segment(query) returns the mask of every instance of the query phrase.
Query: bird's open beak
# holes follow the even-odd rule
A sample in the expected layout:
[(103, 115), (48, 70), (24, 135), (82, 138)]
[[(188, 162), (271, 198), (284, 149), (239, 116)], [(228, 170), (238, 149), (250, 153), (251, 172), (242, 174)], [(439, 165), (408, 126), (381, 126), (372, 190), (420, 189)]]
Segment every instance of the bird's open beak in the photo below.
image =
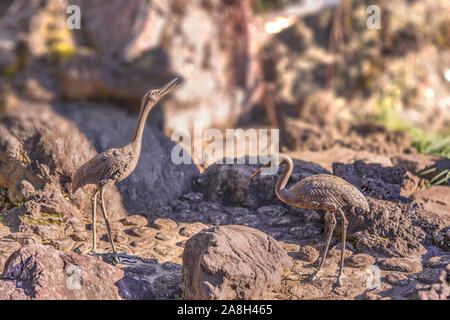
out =
[(166, 95), (176, 89), (180, 87), (182, 83), (182, 80), (179, 78), (175, 78), (175, 79), (171, 81), (162, 87), (160, 89), (159, 96), (161, 97)]

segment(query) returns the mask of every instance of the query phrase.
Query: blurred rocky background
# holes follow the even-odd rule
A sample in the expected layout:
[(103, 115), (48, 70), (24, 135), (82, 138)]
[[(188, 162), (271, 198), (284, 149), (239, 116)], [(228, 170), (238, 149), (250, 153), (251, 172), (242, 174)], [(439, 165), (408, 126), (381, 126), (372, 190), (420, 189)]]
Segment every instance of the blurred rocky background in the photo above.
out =
[[(91, 0), (0, 0), (0, 273), (0, 299), (71, 299), (76, 298), (177, 299), (187, 292), (189, 298), (254, 298), (258, 295), (274, 299), (449, 299), (450, 199), (450, 5), (448, 1), (280, 0)], [(174, 145), (169, 136), (178, 128), (193, 132), (195, 123), (220, 130), (226, 138), (226, 128), (280, 128), (280, 149), (296, 159), (291, 183), (315, 173), (334, 173), (355, 185), (368, 197), (372, 212), (364, 217), (350, 217), (348, 251), (346, 263), (347, 285), (335, 292), (329, 278), (314, 284), (302, 282), (304, 275), (312, 272), (323, 238), (323, 223), (319, 213), (285, 206), (273, 196), (275, 177), (265, 177), (250, 183), (247, 178), (257, 166), (212, 164), (216, 154), (206, 154), (201, 164), (174, 165), (169, 159)], [(177, 75), (184, 79), (184, 85), (152, 111), (144, 134), (142, 154), (135, 172), (108, 192), (106, 198), (119, 251), (139, 260), (136, 265), (115, 267), (87, 255), (91, 244), (90, 215), (93, 186), (87, 186), (74, 195), (70, 195), (71, 177), (78, 167), (99, 152), (125, 144), (132, 135), (142, 95), (148, 90), (160, 86)], [(84, 280), (91, 285), (75, 296), (64, 284), (71, 264), (82, 270), (99, 270)], [(223, 261), (253, 247), (264, 253), (266, 243), (273, 249), (263, 260), (259, 254), (241, 259), (246, 268), (229, 271)], [(366, 291), (365, 270), (374, 264), (381, 269), (382, 285), (375, 290)], [(81, 13), (80, 29), (68, 29), (69, 5), (78, 5)], [(369, 5), (377, 5), (380, 11), (380, 29), (368, 29)], [(324, 267), (331, 276), (337, 265), (339, 247), (333, 239), (330, 262)], [(216, 239), (224, 250), (220, 255), (194, 250), (198, 247), (208, 248), (210, 239)], [(105, 226), (99, 221), (100, 251), (106, 254), (109, 249)], [(190, 254), (208, 261), (201, 268), (192, 260), (181, 261), (186, 243)], [(208, 142), (196, 135), (186, 147), (194, 158), (196, 138), (202, 146)], [(212, 278), (223, 277), (210, 293), (202, 284)], [(54, 283), (46, 283), (49, 269), (58, 274)], [(235, 157), (255, 154), (245, 145)], [(207, 228), (232, 224), (243, 225), (248, 228)], [(248, 279), (248, 284), (236, 286), (235, 279)], [(183, 283), (192, 277), (191, 286), (187, 291)], [(230, 234), (241, 241), (226, 242)]]

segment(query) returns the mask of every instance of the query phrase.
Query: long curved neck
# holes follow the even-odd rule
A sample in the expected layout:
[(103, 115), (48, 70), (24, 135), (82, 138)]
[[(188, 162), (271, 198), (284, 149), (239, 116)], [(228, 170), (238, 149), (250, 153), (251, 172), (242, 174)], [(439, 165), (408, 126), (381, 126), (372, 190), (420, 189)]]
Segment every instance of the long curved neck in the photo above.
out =
[(289, 200), (287, 196), (285, 187), (290, 177), (293, 170), (293, 164), (292, 160), (288, 157), (287, 157), (280, 155), (281, 160), (280, 165), (285, 163), (285, 165), (281, 174), (277, 182), (275, 187), (275, 191), (279, 199), (285, 202), (289, 202)]
[(136, 127), (133, 135), (130, 141), (130, 144), (134, 145), (136, 147), (140, 150), (141, 143), (144, 130), (147, 118), (151, 110), (154, 106), (155, 104), (153, 103), (141, 106), (141, 108), (138, 119)]

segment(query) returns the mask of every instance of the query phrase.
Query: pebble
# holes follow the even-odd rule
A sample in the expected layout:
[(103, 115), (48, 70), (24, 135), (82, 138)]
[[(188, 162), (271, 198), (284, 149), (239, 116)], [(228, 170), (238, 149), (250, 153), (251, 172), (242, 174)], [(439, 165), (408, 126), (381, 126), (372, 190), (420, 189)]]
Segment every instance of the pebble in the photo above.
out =
[(167, 218), (159, 218), (155, 219), (152, 225), (152, 227), (157, 229), (160, 230), (169, 230), (174, 229), (178, 227), (178, 225), (174, 220)]

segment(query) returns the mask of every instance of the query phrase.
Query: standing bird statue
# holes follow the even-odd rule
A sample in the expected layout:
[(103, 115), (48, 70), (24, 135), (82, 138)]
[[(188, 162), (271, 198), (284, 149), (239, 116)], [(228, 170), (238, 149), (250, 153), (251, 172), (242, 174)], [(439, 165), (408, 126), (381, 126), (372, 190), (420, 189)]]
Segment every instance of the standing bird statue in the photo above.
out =
[[(342, 223), (342, 245), (340, 267), (337, 284), (342, 286), (346, 236), (346, 232), (348, 223), (344, 213), (343, 208), (350, 208), (354, 211), (357, 207), (361, 208), (366, 212), (370, 210), (367, 202), (363, 194), (355, 187), (344, 180), (336, 176), (327, 174), (318, 174), (307, 177), (303, 179), (290, 188), (285, 188), (293, 169), (293, 162), (291, 158), (285, 155), (279, 154), (279, 165), (286, 164), (275, 186), (275, 191), (278, 198), (285, 203), (291, 205), (301, 208), (310, 209), (319, 209), (326, 210), (325, 221), (327, 231), (326, 240), (318, 269), (311, 275), (311, 280), (317, 279), (322, 268), (326, 257), (332, 234), (336, 224), (335, 212), (339, 212)], [(259, 168), (249, 177), (252, 179), (261, 173), (261, 168)], [(271, 161), (261, 167), (267, 167), (271, 166)]]
[(93, 242), (92, 252), (95, 253), (96, 249), (96, 217), (97, 197), (99, 193), (100, 197), (101, 206), (113, 252), (113, 259), (116, 263), (120, 262), (118, 258), (113, 239), (104, 200), (104, 194), (107, 189), (115, 183), (122, 181), (132, 173), (136, 167), (139, 159), (141, 148), (143, 133), (147, 117), (152, 109), (160, 99), (180, 86), (182, 81), (178, 78), (176, 78), (161, 88), (148, 91), (143, 97), (136, 127), (133, 135), (129, 143), (121, 148), (114, 148), (97, 155), (87, 162), (82, 165), (75, 173), (72, 180), (72, 195), (81, 187), (90, 184), (95, 184), (97, 188), (92, 198), (93, 200), (92, 222)]

